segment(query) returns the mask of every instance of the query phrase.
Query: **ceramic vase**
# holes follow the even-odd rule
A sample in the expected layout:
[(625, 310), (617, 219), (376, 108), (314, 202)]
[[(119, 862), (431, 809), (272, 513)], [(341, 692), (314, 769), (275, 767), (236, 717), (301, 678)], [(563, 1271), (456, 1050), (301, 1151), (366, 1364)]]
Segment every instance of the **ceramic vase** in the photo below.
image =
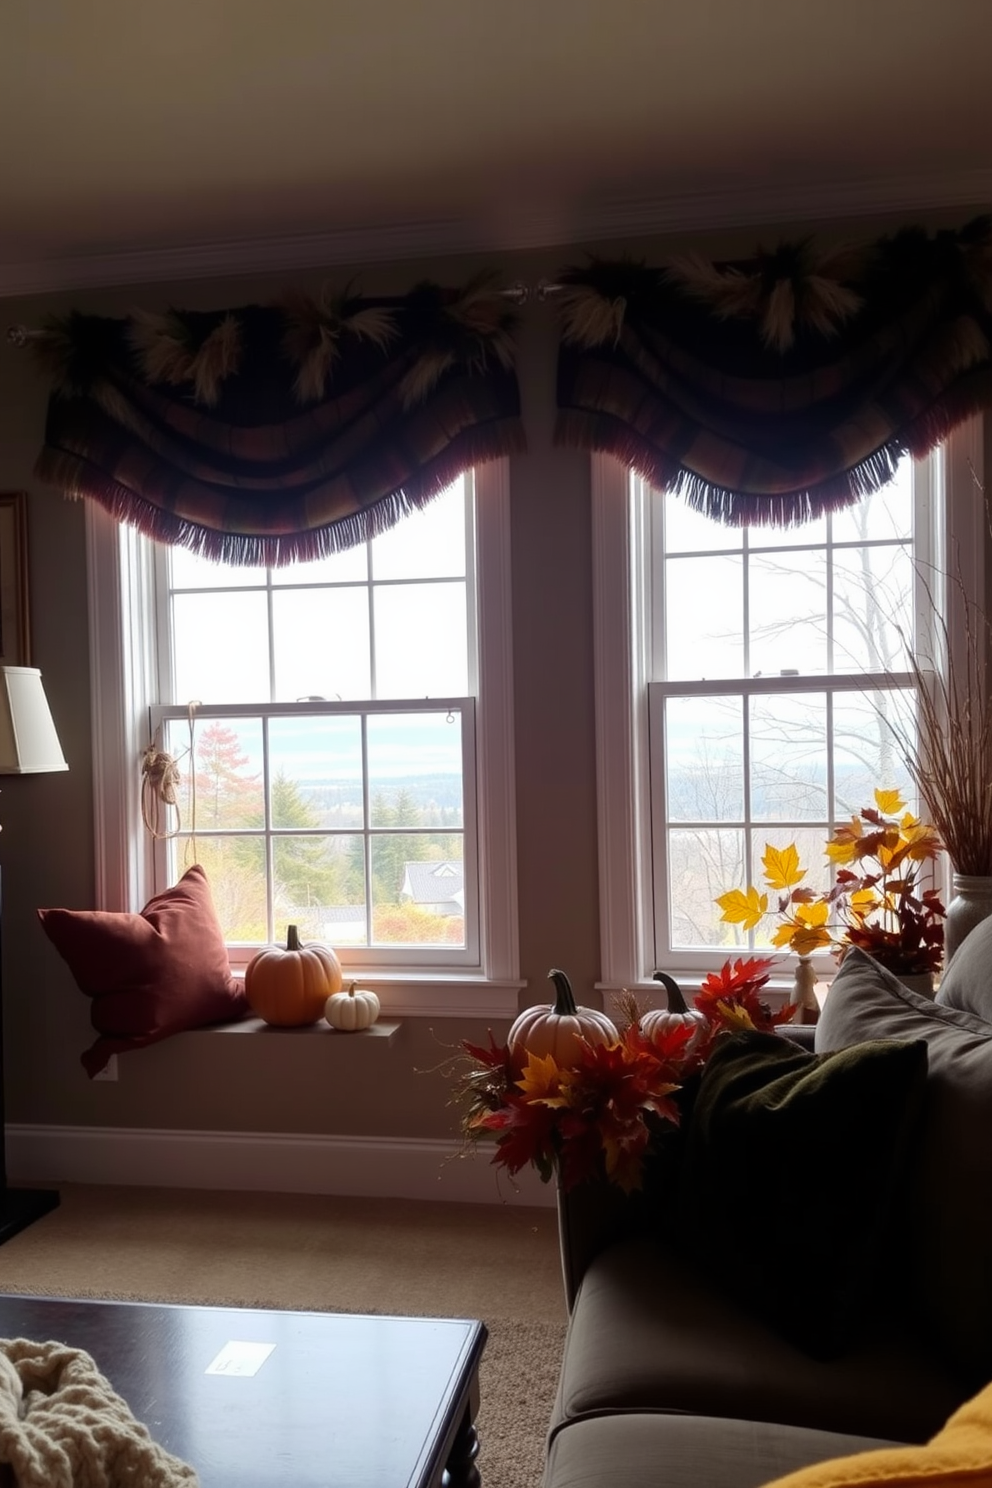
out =
[(815, 994), (816, 974), (808, 957), (800, 957), (795, 969), (795, 988), (792, 1000), (798, 1005), (799, 1011), (796, 1016), (796, 1021), (800, 1023), (815, 1023), (819, 1015), (819, 1006)]
[(944, 968), (948, 966), (955, 952), (965, 937), (979, 922), (992, 914), (992, 876), (973, 876), (956, 873), (952, 875), (952, 897), (947, 909), (944, 925)]

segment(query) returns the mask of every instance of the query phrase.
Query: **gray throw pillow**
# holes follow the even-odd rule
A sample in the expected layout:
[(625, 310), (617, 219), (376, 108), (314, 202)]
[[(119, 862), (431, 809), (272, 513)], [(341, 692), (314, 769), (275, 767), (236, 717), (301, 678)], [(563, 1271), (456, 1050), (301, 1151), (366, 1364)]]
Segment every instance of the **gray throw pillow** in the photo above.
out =
[(988, 918), (977, 925), (967, 934), (955, 952), (941, 982), (936, 999), (939, 1004), (964, 1011), (992, 1024), (992, 918)]
[(906, 1206), (907, 1312), (918, 1307), (925, 1325), (951, 1367), (976, 1387), (992, 1378), (992, 1025), (976, 1015), (914, 993), (863, 951), (849, 950), (828, 992), (815, 1037), (816, 1052), (825, 1053), (870, 1039), (926, 1040), (928, 1067), (918, 1151), (911, 1168)]

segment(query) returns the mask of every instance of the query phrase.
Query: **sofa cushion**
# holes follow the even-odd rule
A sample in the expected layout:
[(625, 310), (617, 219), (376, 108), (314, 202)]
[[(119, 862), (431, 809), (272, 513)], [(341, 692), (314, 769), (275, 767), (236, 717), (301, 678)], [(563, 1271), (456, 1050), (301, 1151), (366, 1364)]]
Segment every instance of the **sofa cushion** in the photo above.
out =
[(101, 1071), (113, 1054), (140, 1048), (184, 1030), (243, 1019), (250, 1012), (242, 983), (231, 976), (228, 954), (204, 869), (194, 864), (174, 886), (151, 898), (140, 913), (121, 913), (54, 908), (37, 910), (45, 932), (67, 963), (81, 991), (91, 998), (91, 1022), (101, 1036), (80, 1058), (90, 1077)]
[(823, 1053), (871, 1038), (925, 1039), (928, 1049), (928, 1070), (918, 1151), (912, 1165), (906, 1198), (906, 1240), (900, 1256), (906, 1263), (906, 1309), (918, 1305), (922, 1319), (950, 1364), (964, 1372), (974, 1390), (992, 1378), (992, 1035), (992, 1026), (971, 1013), (918, 995), (859, 949), (848, 952), (829, 990), (816, 1031), (816, 1048)]
[[(842, 1360), (818, 1360), (791, 1344), (736, 1300), (724, 1296), (688, 1260), (674, 1225), (671, 1245), (643, 1236), (608, 1247), (591, 1262), (582, 1281), (570, 1321), (552, 1424), (613, 1411), (674, 1411), (778, 1423), (902, 1441), (924, 1441), (938, 1429), (969, 1393), (917, 1338), (897, 1324), (873, 1330)], [(802, 1247), (783, 1236), (773, 1256), (752, 1253), (746, 1235), (728, 1237), (728, 1252), (741, 1277), (741, 1286), (775, 1286), (810, 1298), (818, 1281), (804, 1266)]]
[(965, 937), (957, 949), (942, 979), (936, 997), (937, 1003), (961, 1010), (992, 1024), (992, 916), (976, 925)]
[(808, 1465), (775, 1480), (766, 1488), (897, 1488), (901, 1485), (911, 1485), (915, 1488), (961, 1488), (965, 1484), (992, 1484), (992, 1388), (991, 1384), (962, 1406), (928, 1444), (920, 1446), (899, 1446), (865, 1451)]
[[(824, 1358), (842, 1353), (865, 1327), (885, 1259), (883, 1241), (894, 1192), (901, 1180), (921, 1106), (927, 1063), (926, 1042), (869, 1042), (818, 1057), (772, 1034), (739, 1033), (719, 1041), (702, 1074), (688, 1125), (677, 1208), (680, 1240), (699, 1266), (798, 1346)], [(799, 1256), (816, 1285), (809, 1295), (775, 1284), (775, 1261), (784, 1249)], [(758, 1285), (741, 1269), (749, 1257), (769, 1257), (768, 1284)], [(739, 1238), (747, 1235), (746, 1255)]]
[(883, 1444), (873, 1439), (799, 1428), (693, 1415), (625, 1413), (575, 1422), (557, 1433), (550, 1444), (543, 1488), (596, 1488), (616, 1484), (628, 1488), (755, 1488), (772, 1477), (841, 1453), (863, 1452)]

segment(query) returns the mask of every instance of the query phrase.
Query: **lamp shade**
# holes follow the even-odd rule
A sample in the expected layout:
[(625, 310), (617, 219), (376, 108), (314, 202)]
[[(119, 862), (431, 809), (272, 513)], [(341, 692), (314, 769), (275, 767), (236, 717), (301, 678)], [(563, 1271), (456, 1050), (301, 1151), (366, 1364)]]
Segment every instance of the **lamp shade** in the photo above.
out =
[(0, 668), (0, 774), (18, 774), (68, 770), (68, 766), (63, 755), (42, 683), (41, 674), (37, 668), (4, 666)]

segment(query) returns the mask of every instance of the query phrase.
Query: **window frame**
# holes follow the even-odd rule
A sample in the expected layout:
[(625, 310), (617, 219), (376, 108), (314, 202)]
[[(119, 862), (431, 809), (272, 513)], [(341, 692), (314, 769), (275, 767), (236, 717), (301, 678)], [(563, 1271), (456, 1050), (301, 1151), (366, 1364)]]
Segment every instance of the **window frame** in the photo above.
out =
[[(630, 497), (628, 469), (612, 456), (592, 456), (593, 611), (601, 938), (601, 991), (652, 987), (651, 970), (660, 963), (673, 975), (683, 971), (690, 982), (699, 970), (699, 956), (656, 958), (650, 776), (649, 691), (654, 620), (651, 601), (651, 535), (647, 502)], [(986, 507), (974, 494), (983, 491), (983, 421), (976, 415), (948, 435), (937, 461), (937, 479), (930, 484), (942, 488), (943, 522), (933, 521), (930, 557), (936, 577), (933, 597), (946, 615), (948, 641), (953, 657), (963, 656), (966, 639), (964, 600), (984, 607)], [(949, 885), (949, 868), (944, 864), (944, 892)]]
[[(439, 1016), (513, 1017), (520, 989), (517, 896), (509, 513), (509, 461), (502, 459), (479, 466), (474, 473), (475, 606), (468, 604), (478, 626), (475, 704), (479, 902), (479, 953), (475, 964), (462, 966), (361, 968), (362, 979), (377, 989), (385, 1012)], [(158, 668), (152, 620), (155, 602), (152, 544), (130, 527), (120, 525), (95, 502), (86, 503), (94, 779), (95, 888), (99, 909), (139, 911), (157, 887), (155, 843), (140, 822), (140, 761), (148, 740), (149, 709), (158, 698)]]

